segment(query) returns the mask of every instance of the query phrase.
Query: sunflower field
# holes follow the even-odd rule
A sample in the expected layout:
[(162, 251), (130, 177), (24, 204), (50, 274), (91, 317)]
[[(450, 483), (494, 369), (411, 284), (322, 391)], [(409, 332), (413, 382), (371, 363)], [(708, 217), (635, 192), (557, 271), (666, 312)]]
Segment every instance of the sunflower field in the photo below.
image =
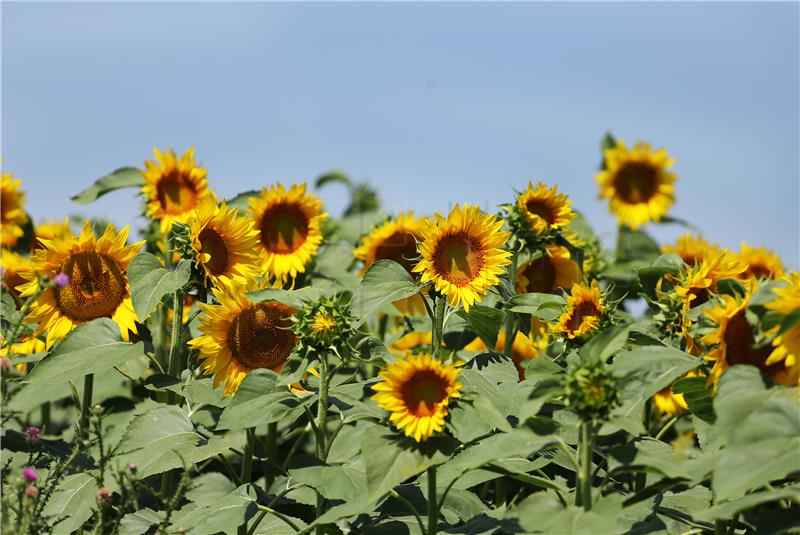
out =
[[(24, 184), (8, 172), (2, 175), (2, 528), (3, 534), (176, 534), (215, 535), (512, 533), (675, 534), (797, 533), (800, 527), (800, 276), (766, 248), (743, 244), (736, 252), (715, 245), (689, 223), (668, 215), (675, 198), (674, 158), (644, 141), (629, 145), (609, 135), (603, 139), (594, 186), (619, 222), (614, 248), (606, 247), (556, 184), (528, 182), (496, 208), (454, 201), (448, 213), (384, 213), (375, 190), (336, 171), (307, 184), (268, 184), (226, 200), (219, 198), (193, 151), (156, 150), (142, 168), (122, 166), (75, 195), (71, 200), (83, 205), (126, 187), (138, 193), (145, 224), (133, 230), (90, 219), (34, 223), (26, 213)], [(350, 191), (350, 204), (340, 218), (331, 217), (315, 191), (340, 183)], [(683, 225), (688, 231), (674, 243), (658, 244), (645, 229), (656, 224)]]

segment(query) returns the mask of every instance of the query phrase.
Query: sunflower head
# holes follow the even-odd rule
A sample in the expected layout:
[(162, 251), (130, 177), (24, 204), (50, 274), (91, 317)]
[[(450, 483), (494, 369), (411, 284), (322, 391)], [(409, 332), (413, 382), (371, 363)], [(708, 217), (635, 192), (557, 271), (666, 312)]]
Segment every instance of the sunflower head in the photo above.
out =
[(606, 308), (597, 281), (593, 281), (589, 287), (581, 283), (574, 283), (567, 299), (566, 308), (551, 329), (555, 333), (561, 333), (569, 339), (576, 339), (597, 331), (600, 327)]
[[(525, 380), (525, 373), (522, 363), (526, 360), (541, 357), (547, 346), (547, 338), (543, 330), (537, 330), (533, 327), (529, 336), (524, 335), (521, 331), (517, 331), (512, 346), (512, 361), (518, 373), (519, 381)], [(480, 337), (476, 337), (473, 341), (466, 345), (463, 349), (470, 351), (487, 351), (487, 347)], [(504, 353), (506, 337), (505, 333), (502, 329), (499, 333), (494, 350), (499, 353)]]
[(570, 254), (566, 247), (552, 245), (547, 247), (544, 253), (540, 256), (524, 263), (517, 268), (516, 275), (517, 293), (530, 293), (534, 292), (547, 293), (563, 288), (571, 288), (573, 284), (581, 282), (583, 278), (578, 264), (570, 258)]
[(389, 351), (395, 355), (402, 356), (409, 352), (414, 352), (420, 350), (430, 351), (432, 340), (432, 333), (429, 331), (412, 331), (404, 334), (388, 346)]
[(258, 245), (258, 236), (249, 218), (239, 217), (237, 208), (229, 209), (224, 201), (218, 206), (213, 194), (203, 199), (190, 216), (188, 223), (191, 246), (198, 267), (205, 275), (206, 280), (216, 286), (235, 280), (242, 282), (247, 279), (257, 277), (260, 272), (259, 258), (256, 253)]
[(2, 177), (0, 187), (0, 245), (8, 247), (15, 245), (18, 239), (24, 235), (23, 225), (28, 221), (28, 217), (24, 210), (24, 206), (26, 201), (26, 194), (20, 188), (22, 183), (20, 179), (14, 179), (12, 173), (2, 173)]
[(2, 270), (0, 277), (3, 286), (9, 293), (15, 297), (19, 297), (19, 292), (16, 287), (27, 282), (20, 274), (31, 270), (31, 262), (29, 258), (7, 249), (0, 250), (0, 266)]
[(337, 297), (324, 297), (316, 301), (307, 302), (292, 318), (294, 331), (300, 341), (301, 348), (317, 351), (326, 349), (332, 346), (339, 347), (346, 343), (353, 333), (352, 322), (353, 318), (349, 313), (347, 306)]
[(422, 229), (423, 239), (419, 246), (421, 259), (412, 271), (422, 273), (421, 279), (423, 283), (432, 281), (436, 291), (446, 296), (452, 306), (463, 306), (466, 312), (477, 301), (481, 300), (491, 288), (499, 282), (499, 276), (505, 272), (504, 266), (510, 264), (511, 253), (500, 248), (508, 241), (510, 234), (501, 230), (503, 222), (494, 215), (481, 214), (479, 207), (466, 204), (462, 207), (457, 204), (446, 218), (437, 213), (433, 219), (427, 221)]
[(568, 404), (583, 420), (593, 420), (601, 418), (608, 414), (618, 400), (617, 385), (617, 380), (603, 361), (598, 359), (594, 359), (569, 366), (565, 381), (565, 391)]
[(742, 242), (740, 249), (739, 257), (741, 261), (747, 267), (740, 277), (743, 279), (749, 278), (758, 279), (779, 279), (784, 276), (785, 270), (781, 258), (775, 253), (763, 247), (754, 247)]
[(234, 395), (247, 373), (256, 368), (266, 368), (278, 372), (294, 350), (297, 340), (291, 329), (292, 325), (291, 317), (296, 311), (292, 307), (273, 301), (254, 303), (247, 298), (246, 293), (258, 289), (258, 285), (250, 278), (247, 283), (237, 284), (225, 283), (212, 291), (219, 304), (199, 305), (202, 312), (199, 329), (204, 334), (188, 342), (190, 347), (199, 350), (203, 372), (214, 375), (213, 385), (215, 389), (220, 383), (224, 384), (224, 397)]
[(140, 191), (147, 201), (147, 215), (155, 220), (159, 220), (162, 234), (166, 235), (174, 222), (185, 222), (191, 213), (199, 204), (202, 199), (210, 194), (207, 181), (207, 170), (198, 166), (194, 154), (194, 148), (190, 148), (179, 159), (173, 148), (162, 152), (154, 148), (155, 161), (146, 160), (143, 174), (145, 184)]
[[(786, 328), (778, 328), (778, 334), (772, 342), (773, 349), (767, 360), (766, 365), (782, 363), (786, 370), (788, 382), (795, 385), (800, 379), (800, 322), (795, 322)], [(788, 314), (796, 314), (800, 306), (800, 273), (794, 271), (784, 278), (785, 286), (773, 289), (773, 292), (777, 295), (776, 299), (765, 305), (766, 309), (782, 314), (785, 322)]]
[(446, 365), (427, 354), (409, 355), (389, 365), (386, 370), (380, 373), (381, 380), (371, 387), (377, 393), (371, 397), (382, 408), (390, 412), (390, 421), (407, 436), (413, 436), (417, 443), (426, 440), (434, 433), (442, 430), (451, 400), (459, 397), (462, 384), (457, 381), (459, 370), (455, 364)]
[(517, 198), (516, 208), (523, 217), (527, 224), (527, 231), (539, 236), (543, 235), (551, 231), (555, 231), (566, 227), (576, 216), (570, 207), (572, 203), (566, 194), (559, 194), (557, 185), (549, 188), (540, 181), (535, 187), (529, 182), (527, 189), (519, 194)]
[(323, 211), (322, 203), (317, 196), (306, 192), (306, 184), (294, 184), (287, 191), (280, 182), (270, 187), (263, 189), (260, 196), (250, 198), (249, 207), (258, 237), (263, 269), (271, 278), (281, 284), (303, 272), (316, 254), (323, 239), (321, 224), (329, 215)]
[[(671, 417), (678, 415), (688, 408), (687, 404), (682, 393), (676, 393), (672, 390), (674, 385), (669, 385), (654, 395), (652, 399), (658, 413)], [(700, 375), (699, 371), (695, 369), (690, 371), (681, 378), (695, 377)]]
[(611, 212), (616, 214), (620, 225), (626, 225), (635, 229), (650, 221), (659, 221), (666, 215), (670, 207), (674, 202), (674, 183), (677, 175), (668, 170), (674, 165), (674, 161), (664, 149), (653, 150), (649, 144), (641, 142), (636, 143), (632, 149), (628, 149), (623, 140), (616, 140), (612, 146), (604, 150), (604, 167), (596, 177), (600, 187), (600, 197), (608, 199)]
[(46, 221), (35, 226), (34, 231), (35, 238), (32, 242), (31, 246), (33, 250), (39, 249), (44, 247), (42, 240), (52, 241), (58, 239), (62, 240), (66, 238), (71, 234), (71, 230), (68, 221), (66, 220), (61, 222), (57, 221)]
[(705, 260), (709, 259), (715, 256), (719, 253), (719, 247), (707, 241), (701, 236), (688, 233), (682, 235), (677, 238), (675, 245), (666, 245), (661, 248), (664, 253), (673, 253), (681, 257), (681, 258), (686, 265), (691, 267), (699, 265)]
[[(28, 336), (24, 336), (17, 342), (9, 346), (5, 344), (4, 337), (0, 333), (0, 356), (6, 357), (7, 356), (11, 357), (12, 364), (15, 357), (24, 357), (36, 353), (40, 353), (46, 351), (45, 343), (37, 337)], [(27, 373), (28, 367), (28, 363), (20, 363), (15, 365), (16, 369), (23, 374)]]
[(122, 337), (127, 340), (129, 332), (137, 333), (136, 324), (137, 318), (132, 306), (127, 275), (128, 265), (144, 242), (126, 245), (129, 230), (127, 226), (118, 233), (110, 223), (98, 239), (93, 232), (91, 222), (87, 220), (79, 237), (69, 234), (66, 238), (43, 242), (44, 248), (36, 251), (32, 257), (32, 270), (21, 275), (28, 282), (18, 287), (21, 299), (36, 294), (39, 283), (37, 275), (50, 279), (63, 272), (69, 279), (65, 286), (48, 285), (34, 302), (25, 321), (38, 324), (34, 335), (47, 331), (47, 348), (53, 341), (61, 339), (77, 325), (102, 317), (110, 317), (119, 325)]

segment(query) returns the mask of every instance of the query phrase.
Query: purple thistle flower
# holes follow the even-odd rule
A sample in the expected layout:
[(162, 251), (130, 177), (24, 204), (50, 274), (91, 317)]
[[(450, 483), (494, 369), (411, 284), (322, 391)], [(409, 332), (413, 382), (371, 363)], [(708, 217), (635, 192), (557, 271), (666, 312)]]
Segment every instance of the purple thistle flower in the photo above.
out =
[(22, 475), (24, 479), (30, 483), (36, 482), (38, 479), (38, 474), (36, 470), (31, 467), (25, 467), (22, 471)]
[(33, 426), (30, 427), (29, 426), (25, 432), (26, 439), (33, 444), (37, 444), (40, 439), (40, 428)]
[(70, 280), (68, 274), (61, 272), (54, 276), (53, 283), (59, 288), (64, 288), (69, 284)]

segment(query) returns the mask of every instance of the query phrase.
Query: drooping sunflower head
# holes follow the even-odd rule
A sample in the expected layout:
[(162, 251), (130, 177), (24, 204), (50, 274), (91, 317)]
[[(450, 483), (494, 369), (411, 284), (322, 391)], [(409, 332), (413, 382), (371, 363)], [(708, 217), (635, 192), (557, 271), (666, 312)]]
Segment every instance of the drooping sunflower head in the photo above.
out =
[(348, 310), (347, 305), (337, 296), (332, 297), (323, 297), (318, 300), (306, 302), (304, 306), (292, 317), (293, 329), (299, 340), (301, 348), (314, 351), (323, 350), (332, 346), (341, 346), (348, 340), (353, 333), (352, 323), (353, 319)]
[(416, 442), (426, 441), (433, 433), (442, 431), (449, 404), (453, 399), (459, 397), (462, 384), (457, 381), (459, 370), (455, 364), (445, 364), (427, 354), (412, 355), (408, 354), (405, 358), (397, 360), (380, 373), (381, 380), (372, 387), (377, 393), (371, 397), (382, 408), (390, 412), (390, 421), (407, 436), (413, 436)]
[(205, 273), (206, 279), (216, 286), (235, 280), (242, 282), (248, 279), (257, 277), (260, 273), (260, 261), (257, 254), (258, 236), (249, 218), (238, 216), (237, 208), (229, 209), (224, 201), (218, 206), (213, 194), (201, 200), (200, 204), (190, 217), (188, 222), (192, 248), (195, 254), (198, 267)]
[(529, 231), (541, 236), (551, 230), (556, 230), (566, 227), (576, 216), (570, 207), (572, 203), (566, 194), (558, 194), (558, 185), (549, 188), (543, 183), (539, 182), (535, 187), (529, 182), (527, 189), (519, 194), (517, 200), (517, 208), (529, 225)]
[(28, 217), (24, 210), (26, 195), (20, 188), (22, 183), (20, 179), (14, 179), (12, 173), (2, 173), (0, 189), (0, 244), (3, 246), (13, 246), (24, 233), (22, 226), (27, 222)]
[(57, 221), (46, 221), (35, 226), (34, 231), (35, 238), (32, 242), (31, 246), (33, 250), (40, 249), (44, 247), (42, 240), (46, 240), (51, 241), (57, 239), (64, 239), (71, 234), (71, 230), (68, 221), (66, 220), (61, 222)]
[(26, 298), (36, 293), (38, 285), (37, 274), (52, 279), (59, 273), (65, 273), (69, 280), (65, 287), (47, 287), (31, 306), (26, 322), (37, 323), (35, 336), (47, 331), (46, 341), (48, 349), (54, 341), (62, 338), (79, 324), (103, 317), (110, 317), (119, 325), (122, 338), (127, 340), (129, 332), (137, 333), (135, 322), (137, 318), (132, 306), (127, 275), (128, 265), (144, 242), (126, 245), (129, 229), (126, 225), (118, 234), (111, 223), (98, 239), (95, 235), (90, 221), (86, 221), (80, 236), (76, 238), (71, 232), (66, 238), (43, 242), (44, 248), (36, 251), (32, 257), (32, 271), (21, 274), (27, 282), (19, 287), (21, 298)]
[(439, 214), (424, 224), (422, 231), (423, 239), (419, 246), (421, 259), (412, 271), (422, 273), (421, 282), (433, 281), (435, 290), (445, 295), (452, 306), (463, 306), (466, 312), (477, 301), (481, 300), (491, 288), (499, 282), (499, 276), (505, 272), (504, 267), (509, 264), (511, 253), (500, 248), (509, 240), (510, 233), (501, 230), (503, 222), (494, 215), (482, 214), (479, 207), (466, 204), (462, 207), (457, 204), (446, 218)]
[(263, 269), (273, 279), (280, 283), (293, 278), (303, 272), (316, 254), (323, 239), (320, 225), (329, 215), (323, 211), (322, 203), (318, 197), (306, 191), (306, 184), (294, 184), (287, 190), (279, 183), (268, 188), (263, 189), (260, 196), (250, 198), (249, 206), (259, 238)]
[[(785, 329), (778, 329), (779, 333), (772, 342), (773, 349), (765, 364), (769, 365), (783, 363), (788, 375), (788, 382), (794, 384), (800, 382), (800, 322), (797, 322)], [(783, 314), (784, 319), (790, 314), (796, 314), (800, 306), (800, 272), (794, 271), (784, 278), (787, 285), (772, 290), (778, 297), (764, 306), (768, 309)]]
[(719, 295), (719, 302), (716, 306), (705, 308), (704, 315), (718, 326), (700, 340), (712, 348), (705, 357), (716, 362), (709, 376), (710, 383), (716, 384), (725, 369), (735, 364), (745, 364), (757, 367), (778, 384), (789, 384), (787, 373), (781, 364), (768, 364), (768, 359), (772, 351), (770, 346), (757, 347), (755, 336), (756, 332), (747, 315), (751, 297), (756, 288), (755, 283), (748, 283), (746, 295)]
[(27, 282), (20, 274), (31, 270), (31, 262), (29, 258), (7, 249), (3, 249), (0, 253), (0, 267), (2, 268), (1, 279), (3, 286), (12, 296), (19, 297), (19, 292), (16, 287)]
[(667, 214), (670, 207), (674, 202), (674, 183), (677, 175), (668, 170), (674, 165), (674, 161), (663, 148), (654, 151), (648, 143), (637, 142), (632, 149), (628, 149), (623, 141), (617, 140), (614, 146), (604, 150), (604, 169), (595, 176), (600, 186), (600, 197), (609, 199), (609, 206), (612, 213), (616, 214), (620, 224), (636, 229), (650, 221), (658, 221)]
[(534, 292), (547, 293), (563, 288), (571, 288), (573, 284), (581, 282), (583, 278), (578, 264), (571, 259), (569, 251), (565, 247), (552, 245), (547, 247), (545, 253), (538, 257), (524, 263), (517, 268), (516, 275), (517, 293), (530, 293)]
[(742, 242), (740, 249), (739, 258), (745, 264), (746, 269), (740, 278), (769, 279), (778, 279), (784, 276), (785, 270), (781, 258), (775, 253), (764, 247), (754, 247)]
[(686, 265), (691, 267), (701, 264), (703, 261), (711, 258), (718, 254), (719, 250), (718, 246), (709, 242), (701, 236), (689, 233), (681, 235), (677, 239), (675, 245), (666, 245), (661, 248), (664, 253), (673, 253), (679, 255)]
[(571, 339), (579, 338), (599, 329), (603, 315), (606, 309), (597, 281), (593, 281), (590, 286), (579, 283), (574, 283), (566, 303), (566, 308), (551, 329), (555, 333), (560, 333)]
[(258, 289), (258, 285), (250, 279), (246, 284), (224, 284), (212, 290), (219, 304), (198, 304), (202, 312), (199, 329), (204, 334), (190, 341), (189, 346), (199, 350), (204, 373), (214, 375), (213, 387), (224, 384), (224, 397), (234, 395), (247, 373), (256, 368), (266, 368), (278, 372), (294, 350), (297, 340), (291, 329), (292, 325), (291, 317), (296, 311), (292, 307), (273, 301), (254, 303), (247, 298), (246, 293)]
[(194, 148), (189, 148), (179, 159), (173, 148), (162, 152), (154, 148), (155, 161), (146, 160), (143, 174), (145, 184), (140, 191), (147, 201), (147, 216), (160, 221), (161, 232), (166, 235), (174, 222), (184, 223), (203, 198), (211, 194), (208, 189), (207, 170), (198, 166), (194, 154)]

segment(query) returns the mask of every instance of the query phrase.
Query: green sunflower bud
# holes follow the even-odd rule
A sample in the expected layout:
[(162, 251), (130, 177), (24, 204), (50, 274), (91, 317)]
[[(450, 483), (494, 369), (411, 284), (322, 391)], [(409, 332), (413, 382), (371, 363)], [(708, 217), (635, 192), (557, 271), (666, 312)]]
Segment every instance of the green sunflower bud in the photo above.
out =
[(347, 306), (336, 297), (328, 297), (315, 301), (309, 302), (293, 316), (293, 330), (300, 341), (301, 347), (318, 350), (332, 347), (340, 347), (347, 342), (354, 331), (351, 325), (353, 319), (348, 312)]
[(575, 410), (584, 420), (604, 418), (617, 402), (617, 380), (605, 364), (599, 360), (592, 360), (570, 367), (566, 379), (565, 389), (569, 406)]

